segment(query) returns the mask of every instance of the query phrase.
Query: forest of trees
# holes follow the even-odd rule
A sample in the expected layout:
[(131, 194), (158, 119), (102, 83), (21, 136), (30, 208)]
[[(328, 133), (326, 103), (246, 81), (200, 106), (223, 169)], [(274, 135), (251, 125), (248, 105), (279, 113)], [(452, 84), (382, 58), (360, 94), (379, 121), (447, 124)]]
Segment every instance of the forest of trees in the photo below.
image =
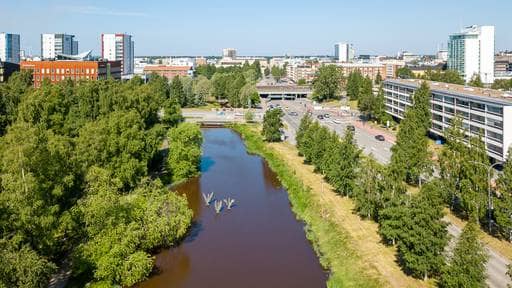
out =
[(197, 174), (201, 140), (197, 127), (181, 125), (174, 129), (182, 120), (180, 106), (183, 102), (176, 90), (177, 84), (169, 85), (166, 79), (153, 75), (146, 85), (138, 76), (127, 82), (109, 80), (95, 81), (64, 81), (57, 84), (46, 82), (38, 89), (32, 88), (31, 75), (23, 71), (11, 77), (8, 83), (0, 85), (0, 231), (0, 287), (47, 287), (49, 279), (65, 259), (72, 261), (72, 277), (83, 279), (93, 287), (109, 287), (114, 285), (131, 286), (149, 275), (153, 266), (152, 252), (155, 248), (174, 245), (185, 235), (191, 222), (192, 214), (185, 198), (168, 190), (160, 179), (148, 176), (154, 171), (158, 172), (162, 165), (161, 146), (169, 128), (169, 158), (166, 166), (173, 179), (181, 179)]
[[(227, 101), (231, 107), (237, 108), (244, 107), (248, 107), (259, 103), (260, 101), (256, 88), (256, 82), (262, 78), (261, 66), (257, 59), (253, 64), (249, 65), (246, 61), (243, 66), (225, 67), (216, 67), (213, 65), (201, 65), (197, 67), (196, 72), (197, 77), (202, 79), (202, 90), (210, 92), (207, 94), (214, 99), (211, 100)], [(182, 103), (182, 107), (187, 106)]]
[[(484, 266), (487, 259), (473, 227), (469, 224), (458, 241), (453, 255), (447, 258), (444, 252), (448, 239), (443, 210), (446, 205), (457, 205), (468, 219), (475, 219), (474, 223), (485, 221), (485, 200), (479, 198), (486, 194), (480, 190), (486, 182), (485, 164), (481, 169), (468, 158), (483, 164), (488, 161), (479, 138), (470, 139), (472, 145), (468, 146), (454, 136), (448, 136), (448, 143), (440, 156), (441, 177), (436, 179), (429, 177), (433, 165), (427, 143), (426, 136), (430, 122), (428, 101), (429, 89), (424, 82), (413, 97), (414, 103), (405, 116), (393, 151), (392, 162), (388, 165), (381, 165), (371, 156), (364, 156), (356, 145), (352, 131), (347, 130), (342, 138), (306, 115), (302, 119), (296, 135), (297, 147), (305, 162), (314, 166), (316, 172), (321, 173), (340, 195), (352, 198), (355, 203), (355, 211), (362, 217), (376, 221), (379, 225), (379, 232), (384, 242), (397, 247), (397, 261), (406, 273), (421, 279), (438, 278), (438, 286), (445, 287), (467, 287), (480, 287), (486, 276)], [(506, 196), (496, 200), (502, 208), (501, 216), (510, 215), (511, 190), (508, 185), (512, 185), (512, 160), (505, 165), (504, 173), (500, 176), (499, 184), (504, 187)], [(419, 185), (419, 193), (409, 193), (406, 184)], [(455, 125), (450, 134), (462, 133), (462, 127)], [(510, 233), (510, 220), (502, 220), (508, 225), (504, 232)]]

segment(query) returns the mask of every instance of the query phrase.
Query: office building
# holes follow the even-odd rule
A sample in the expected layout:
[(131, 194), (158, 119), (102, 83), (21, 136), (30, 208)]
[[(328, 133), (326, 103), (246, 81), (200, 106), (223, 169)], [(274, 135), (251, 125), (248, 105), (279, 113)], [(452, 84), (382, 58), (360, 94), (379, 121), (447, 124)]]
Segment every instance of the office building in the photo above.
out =
[(483, 83), (489, 84), (494, 82), (495, 33), (495, 26), (479, 26), (473, 25), (464, 29), (459, 33), (453, 34), (449, 36), (448, 49), (448, 69), (455, 70), (463, 77), (466, 82), (470, 81), (474, 75), (479, 75)]
[(134, 43), (132, 40), (132, 36), (127, 34), (101, 34), (101, 42), (102, 46), (101, 57), (110, 61), (121, 61), (122, 75), (130, 75), (134, 73)]
[(227, 58), (236, 59), (237, 57), (237, 53), (236, 49), (232, 48), (224, 48), (223, 51), (223, 58)]
[(354, 59), (355, 55), (355, 53), (354, 49), (352, 45), (347, 43), (336, 43), (334, 47), (334, 56), (336, 61), (341, 62), (350, 62)]
[(41, 34), (41, 58), (47, 60), (56, 59), (58, 55), (74, 55), (78, 54), (78, 41), (74, 40), (75, 35), (64, 34)]
[(20, 63), (20, 36), (17, 34), (4, 33), (0, 33), (0, 62)]
[(19, 67), (23, 70), (32, 70), (34, 87), (40, 87), (45, 78), (52, 83), (56, 83), (68, 79), (76, 81), (81, 80), (97, 80), (110, 78), (117, 79), (121, 79), (121, 61), (94, 61), (72, 60), (55, 60), (50, 61), (22, 61)]
[[(431, 101), (432, 123), (430, 131), (435, 137), (443, 137), (445, 129), (449, 127), (454, 117), (458, 115), (462, 118), (464, 127), (468, 136), (481, 136), (486, 146), (489, 157), (496, 161), (505, 161), (508, 150), (512, 142), (512, 94), (496, 90), (468, 87), (461, 85), (432, 82), (428, 82), (431, 90)], [(402, 119), (407, 108), (412, 105), (412, 95), (419, 88), (422, 80), (412, 79), (391, 79), (385, 81), (383, 87), (386, 100), (386, 112), (398, 119)]]
[(495, 79), (512, 79), (512, 52), (503, 52), (496, 55), (495, 60)]
[(20, 65), (16, 63), (8, 62), (4, 62), (0, 61), (0, 83), (2, 83), (7, 82), (9, 78), (14, 72), (19, 71), (20, 67)]

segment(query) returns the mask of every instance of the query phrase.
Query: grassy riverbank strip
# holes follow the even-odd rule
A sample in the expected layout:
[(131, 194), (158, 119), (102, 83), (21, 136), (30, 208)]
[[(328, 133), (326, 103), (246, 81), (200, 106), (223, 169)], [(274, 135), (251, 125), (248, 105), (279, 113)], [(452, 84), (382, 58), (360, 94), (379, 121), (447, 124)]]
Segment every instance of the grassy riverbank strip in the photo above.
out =
[(369, 271), (356, 251), (351, 248), (349, 235), (332, 219), (331, 212), (323, 208), (309, 188), (296, 176), (294, 171), (280, 158), (276, 152), (265, 143), (260, 135), (253, 126), (235, 124), (230, 126), (242, 135), (248, 151), (259, 155), (265, 158), (271, 168), (278, 176), (283, 186), (287, 189), (292, 208), (297, 217), (306, 223), (306, 235), (313, 245), (315, 250), (319, 256), (321, 264), (331, 272), (327, 285), (329, 287), (375, 287), (386, 286), (376, 276), (374, 271)]

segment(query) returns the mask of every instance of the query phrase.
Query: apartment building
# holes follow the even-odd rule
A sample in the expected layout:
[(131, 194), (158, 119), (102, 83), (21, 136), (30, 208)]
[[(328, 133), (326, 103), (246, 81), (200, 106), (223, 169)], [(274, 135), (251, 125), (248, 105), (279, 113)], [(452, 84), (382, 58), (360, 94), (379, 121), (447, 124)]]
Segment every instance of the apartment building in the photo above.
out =
[(287, 65), (286, 68), (286, 73), (287, 77), (291, 79), (296, 83), (301, 79), (304, 79), (307, 83), (311, 83), (314, 79), (320, 65), (321, 64), (315, 63), (310, 65), (306, 64), (302, 65)]
[[(481, 136), (486, 145), (488, 155), (495, 161), (501, 162), (505, 161), (508, 150), (512, 142), (512, 94), (496, 90), (468, 87), (461, 85), (432, 82), (428, 82), (432, 93), (431, 98), (432, 125), (430, 131), (435, 137), (443, 137), (444, 130), (450, 127), (452, 119), (458, 114), (463, 120), (463, 125), (468, 136)], [(392, 116), (402, 119), (407, 108), (412, 105), (412, 96), (421, 84), (421, 80), (413, 79), (393, 79), (384, 81), (384, 89), (386, 101), (386, 112)]]
[(2, 62), (0, 59), (0, 83), (2, 83), (7, 82), (9, 78), (14, 72), (19, 71), (20, 67), (20, 65), (16, 63), (8, 62)]
[(449, 36), (448, 49), (448, 69), (458, 71), (465, 81), (469, 82), (474, 75), (479, 75), (483, 83), (490, 84), (494, 82), (495, 37), (495, 30), (494, 26), (480, 26), (475, 25), (464, 28), (460, 33), (456, 33)]
[(222, 54), (224, 59), (225, 58), (236, 59), (237, 57), (237, 50), (233, 48), (224, 48)]
[(129, 75), (134, 74), (134, 41), (132, 41), (132, 36), (127, 34), (121, 34), (101, 34), (101, 57), (110, 61), (121, 61), (121, 67), (122, 75)]
[(177, 76), (184, 77), (189, 76), (193, 76), (193, 67), (191, 66), (183, 66), (161, 65), (146, 65), (144, 68), (144, 74), (149, 75), (154, 73), (155, 74), (165, 77), (170, 80)]
[(81, 80), (97, 80), (106, 79), (110, 77), (114, 79), (121, 79), (121, 61), (91, 61), (73, 60), (67, 61), (22, 61), (19, 67), (23, 70), (32, 70), (34, 87), (40, 87), (43, 81), (46, 79), (52, 83), (56, 83), (68, 79), (76, 81)]
[(498, 79), (508, 79), (512, 78), (512, 52), (508, 52), (504, 53), (501, 53), (495, 56), (495, 78)]
[(364, 77), (368, 77), (374, 81), (379, 73), (384, 80), (387, 75), (387, 71), (388, 67), (386, 65), (379, 63), (337, 63), (336, 65), (341, 69), (342, 73), (345, 77), (358, 70)]
[(0, 61), (19, 64), (20, 60), (20, 36), (17, 34), (4, 33), (0, 33)]
[(342, 62), (352, 62), (355, 56), (355, 51), (352, 44), (346, 43), (336, 43), (334, 46), (334, 55), (335, 61)]
[(67, 34), (59, 33), (61, 34), (41, 34), (41, 57), (46, 60), (56, 59), (58, 55), (78, 55), (78, 41), (75, 40), (75, 36)]

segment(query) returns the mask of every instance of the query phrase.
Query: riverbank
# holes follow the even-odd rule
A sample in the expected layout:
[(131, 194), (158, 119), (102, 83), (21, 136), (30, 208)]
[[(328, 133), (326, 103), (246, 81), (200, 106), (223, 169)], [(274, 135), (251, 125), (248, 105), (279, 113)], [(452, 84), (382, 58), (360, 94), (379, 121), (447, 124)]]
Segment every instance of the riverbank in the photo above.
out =
[(298, 218), (305, 222), (307, 234), (321, 260), (322, 265), (331, 271), (327, 287), (427, 287), (432, 286), (432, 282), (426, 282), (415, 279), (404, 274), (396, 262), (395, 249), (382, 244), (377, 231), (377, 224), (371, 221), (362, 220), (352, 212), (354, 205), (350, 199), (339, 197), (324, 180), (322, 176), (313, 172), (313, 167), (304, 164), (295, 147), (286, 143), (264, 143), (255, 126), (236, 125), (232, 127), (241, 134), (246, 143), (248, 151), (259, 154), (265, 158), (288, 191), (293, 210)]

